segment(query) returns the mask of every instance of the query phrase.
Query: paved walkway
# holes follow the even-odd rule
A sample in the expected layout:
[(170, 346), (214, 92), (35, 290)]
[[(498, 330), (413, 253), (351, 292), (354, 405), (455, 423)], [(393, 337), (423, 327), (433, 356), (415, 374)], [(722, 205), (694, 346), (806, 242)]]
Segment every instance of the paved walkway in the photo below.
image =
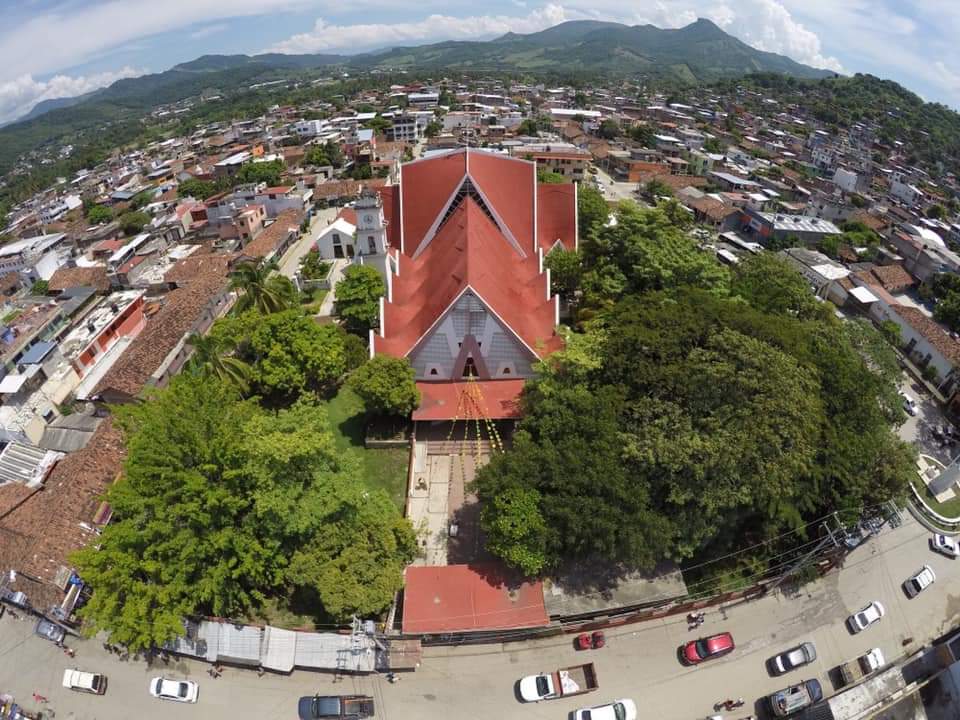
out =
[(333, 260), (334, 266), (330, 278), (331, 288), (322, 301), (317, 314), (318, 316), (327, 317), (334, 315), (334, 306), (336, 298), (336, 286), (343, 277), (343, 273), (350, 264), (348, 260), (343, 259)]
[(336, 216), (340, 208), (327, 208), (315, 212), (308, 232), (304, 233), (302, 237), (284, 253), (279, 262), (279, 271), (287, 277), (292, 278), (299, 267), (301, 259), (315, 246), (316, 239), (319, 234)]

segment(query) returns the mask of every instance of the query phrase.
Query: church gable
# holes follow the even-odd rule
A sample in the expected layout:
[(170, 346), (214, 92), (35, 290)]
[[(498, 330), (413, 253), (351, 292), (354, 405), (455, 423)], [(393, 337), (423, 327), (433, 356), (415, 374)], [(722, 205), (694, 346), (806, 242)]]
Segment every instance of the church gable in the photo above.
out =
[(532, 376), (532, 363), (536, 358), (502, 322), (468, 288), (446, 312), (441, 319), (411, 352), (409, 356), (417, 378), (421, 380), (459, 380), (465, 377), (476, 377), (480, 379), (523, 378)]

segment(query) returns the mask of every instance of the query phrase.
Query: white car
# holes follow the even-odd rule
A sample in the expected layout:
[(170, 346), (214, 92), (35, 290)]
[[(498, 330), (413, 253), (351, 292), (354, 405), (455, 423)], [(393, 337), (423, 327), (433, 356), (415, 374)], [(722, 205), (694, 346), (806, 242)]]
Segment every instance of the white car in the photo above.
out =
[(604, 705), (579, 709), (573, 713), (573, 720), (636, 720), (637, 716), (637, 711), (634, 703), (631, 699), (625, 698)]
[(912, 598), (917, 595), (932, 584), (936, 580), (936, 576), (932, 568), (928, 565), (924, 565), (921, 570), (904, 582), (903, 586), (907, 595)]
[(155, 697), (161, 699), (189, 703), (196, 703), (198, 698), (198, 687), (197, 683), (186, 680), (172, 680), (161, 677), (157, 677), (150, 680), (149, 690), (150, 694)]
[(953, 559), (960, 555), (960, 548), (954, 538), (941, 534), (934, 534), (930, 541), (930, 545), (931, 549)]
[(906, 392), (902, 390), (898, 392), (901, 397), (904, 410), (912, 416), (916, 416), (918, 413), (918, 406), (916, 400)]
[(883, 605), (878, 601), (873, 601), (860, 611), (851, 615), (848, 619), (848, 623), (850, 628), (853, 633), (857, 633), (862, 631), (871, 625), (877, 622), (884, 616), (885, 612)]

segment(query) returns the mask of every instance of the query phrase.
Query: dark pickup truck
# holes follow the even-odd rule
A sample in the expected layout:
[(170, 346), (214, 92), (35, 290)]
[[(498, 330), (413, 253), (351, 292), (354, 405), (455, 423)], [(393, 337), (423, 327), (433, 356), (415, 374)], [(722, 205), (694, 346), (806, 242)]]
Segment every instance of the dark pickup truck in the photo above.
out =
[(374, 699), (368, 696), (324, 696), (316, 695), (300, 697), (298, 704), (298, 713), (300, 720), (315, 720), (338, 719), (357, 720), (374, 716)]

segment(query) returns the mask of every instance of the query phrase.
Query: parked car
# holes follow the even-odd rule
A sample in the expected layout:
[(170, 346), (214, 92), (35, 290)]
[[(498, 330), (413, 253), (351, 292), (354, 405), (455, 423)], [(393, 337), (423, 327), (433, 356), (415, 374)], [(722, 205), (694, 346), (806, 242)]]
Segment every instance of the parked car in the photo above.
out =
[(928, 565), (924, 565), (923, 568), (903, 583), (904, 590), (909, 597), (913, 598), (936, 581), (936, 576), (932, 568)]
[(912, 416), (916, 416), (918, 413), (918, 406), (916, 400), (906, 392), (901, 390), (899, 393), (901, 397), (904, 410)]
[(934, 534), (930, 540), (930, 545), (931, 549), (953, 559), (960, 555), (960, 547), (954, 538), (941, 534)]
[(848, 625), (853, 633), (857, 633), (862, 631), (871, 625), (877, 623), (884, 616), (885, 612), (883, 605), (878, 601), (873, 601), (858, 612), (851, 615), (848, 619)]
[(35, 626), (35, 634), (58, 644), (64, 640), (66, 633), (62, 627), (43, 618), (39, 618)]
[(631, 699), (625, 698), (604, 705), (576, 710), (573, 714), (573, 720), (636, 720), (637, 716), (637, 711), (634, 703)]
[(801, 710), (821, 700), (823, 696), (821, 684), (815, 679), (810, 679), (774, 693), (767, 697), (772, 713), (777, 717), (785, 717)]
[(82, 692), (101, 695), (105, 693), (107, 684), (106, 676), (96, 673), (85, 672), (75, 668), (73, 669), (65, 669), (62, 682), (63, 687), (69, 689)]
[(805, 642), (800, 645), (771, 658), (769, 662), (769, 666), (772, 674), (779, 675), (815, 661), (817, 657), (816, 649), (813, 643), (809, 642)]
[(344, 696), (324, 696), (316, 695), (301, 697), (298, 702), (298, 715), (300, 720), (327, 720), (342, 719), (357, 720), (375, 716), (374, 701), (373, 697), (356, 695)]
[(162, 677), (155, 677), (150, 682), (149, 687), (149, 691), (152, 696), (160, 699), (188, 703), (196, 703), (198, 698), (198, 684), (192, 681), (184, 680), (173, 680)]
[(715, 635), (689, 642), (682, 648), (682, 657), (687, 664), (697, 664), (701, 662), (728, 654), (735, 649), (733, 637), (729, 632), (723, 632)]
[(522, 699), (526, 702), (538, 702), (542, 700), (570, 696), (589, 692), (598, 689), (597, 678), (593, 662), (585, 664), (562, 668), (554, 672), (538, 674), (524, 677), (519, 682), (519, 692)]

